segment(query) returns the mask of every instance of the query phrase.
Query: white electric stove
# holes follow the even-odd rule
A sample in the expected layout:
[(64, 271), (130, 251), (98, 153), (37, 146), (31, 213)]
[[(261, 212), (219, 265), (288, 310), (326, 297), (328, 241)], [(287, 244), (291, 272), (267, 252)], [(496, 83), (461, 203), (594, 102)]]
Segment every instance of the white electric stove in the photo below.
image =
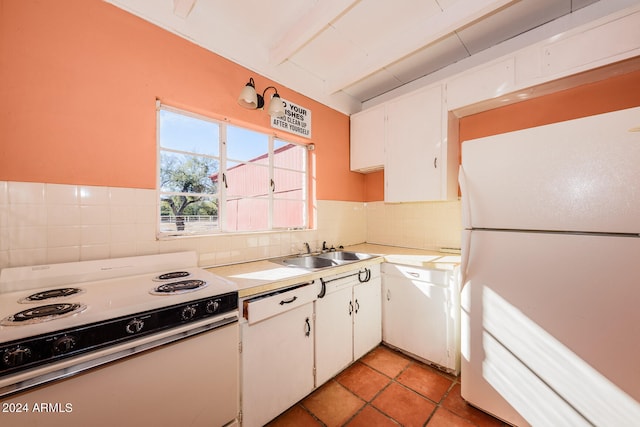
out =
[[(139, 375), (124, 368), (132, 355), (163, 352), (169, 359), (188, 364), (196, 357), (206, 361), (208, 352), (215, 351), (229, 356), (215, 368), (195, 365), (179, 379), (167, 375), (167, 386), (171, 389), (183, 387), (200, 388), (195, 378), (202, 377), (202, 387), (220, 377), (228, 378), (225, 391), (219, 395), (231, 394), (223, 406), (237, 409), (237, 352), (238, 292), (234, 284), (197, 266), (197, 256), (193, 251), (167, 254), (3, 269), (0, 273), (0, 397), (19, 400), (33, 393), (46, 393), (58, 399), (67, 392), (70, 400), (82, 400), (82, 395), (71, 391), (69, 377), (79, 375), (90, 376), (98, 367), (110, 370), (110, 378), (122, 371), (122, 384), (104, 395), (116, 393), (130, 395), (124, 390), (117, 390)], [(195, 356), (193, 348), (187, 351), (186, 339), (204, 334), (208, 337), (202, 354)], [(202, 421), (206, 426), (213, 419), (229, 422), (236, 417), (237, 411), (232, 413), (227, 409), (219, 419), (212, 413)], [(207, 397), (185, 407), (184, 417), (190, 417), (187, 411), (198, 411), (211, 403)], [(91, 422), (101, 413), (94, 408), (84, 414), (89, 418), (74, 418), (74, 421)], [(230, 324), (234, 332), (226, 332), (224, 344), (212, 332), (229, 328)], [(161, 378), (167, 371), (166, 367), (157, 366), (157, 375)], [(151, 388), (142, 387), (143, 393), (158, 393)], [(167, 413), (160, 416), (166, 421)]]

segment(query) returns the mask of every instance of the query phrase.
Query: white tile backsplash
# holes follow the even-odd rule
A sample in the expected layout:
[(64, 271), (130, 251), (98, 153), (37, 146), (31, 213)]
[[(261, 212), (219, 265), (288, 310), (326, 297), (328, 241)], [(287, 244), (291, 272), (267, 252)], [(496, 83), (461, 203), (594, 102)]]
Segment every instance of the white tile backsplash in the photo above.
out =
[(54, 199), (54, 203), (48, 202), (46, 206), (46, 220), (47, 226), (75, 226), (81, 223), (81, 212), (80, 207), (77, 203), (73, 204), (59, 204), (59, 199)]
[(6, 206), (8, 203), (8, 182), (4, 181), (0, 181), (0, 208), (2, 208), (2, 206)]
[(320, 249), (324, 241), (330, 247), (346, 246), (365, 242), (428, 249), (460, 246), (460, 202), (450, 202), (398, 204), (372, 203), (319, 200), (312, 209), (317, 228), (313, 230), (180, 238), (156, 240), (157, 191), (153, 190), (0, 181), (0, 268), (16, 266), (98, 259), (191, 250), (198, 251), (201, 266), (219, 265), (256, 260), (304, 252), (304, 242), (309, 242), (312, 250)]
[(110, 193), (108, 187), (86, 186), (81, 186), (79, 191), (80, 195), (80, 201), (81, 205), (97, 205), (108, 206), (110, 202)]
[(460, 248), (462, 227), (461, 220), (461, 201), (451, 201), (449, 202), (433, 202), (390, 204), (382, 202), (371, 202), (366, 204), (367, 217), (366, 222), (366, 241), (370, 243), (433, 250), (437, 250), (441, 248)]
[(45, 190), (46, 184), (41, 183), (19, 182), (8, 182), (8, 203), (12, 205), (23, 204), (28, 204), (32, 205), (36, 204), (41, 205), (45, 205)]
[(110, 214), (108, 204), (104, 205), (81, 205), (80, 207), (81, 225), (102, 225), (109, 224)]
[(51, 184), (45, 184), (45, 196), (47, 205), (78, 205), (79, 201), (78, 193), (79, 193), (78, 187), (73, 185)]

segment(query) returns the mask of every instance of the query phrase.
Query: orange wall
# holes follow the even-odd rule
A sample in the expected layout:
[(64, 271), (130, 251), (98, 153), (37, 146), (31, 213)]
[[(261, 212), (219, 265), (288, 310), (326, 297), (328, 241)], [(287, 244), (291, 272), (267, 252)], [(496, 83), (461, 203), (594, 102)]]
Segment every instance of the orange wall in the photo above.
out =
[[(516, 130), (598, 114), (632, 107), (640, 106), (640, 71), (634, 71), (597, 82), (580, 86), (548, 95), (464, 117), (459, 120), (459, 141), (467, 140)], [(384, 199), (384, 186), (383, 171), (366, 175), (365, 181), (365, 201), (380, 201)]]
[(369, 202), (372, 201), (380, 201), (384, 200), (384, 171), (378, 171), (371, 173), (367, 174), (365, 180), (365, 201)]
[(475, 114), (461, 118), (459, 124), (459, 140), (462, 141), (527, 128), (634, 107), (640, 105), (640, 70), (596, 82), (561, 91), (548, 95)]
[(273, 82), (100, 0), (16, 1), (0, 0), (0, 180), (143, 188), (154, 188), (156, 183), (156, 97), (168, 104), (241, 125), (272, 133), (268, 113), (242, 109), (235, 100), (251, 75), (259, 90), (269, 85), (276, 85), (282, 97), (310, 109), (312, 113), (312, 140), (302, 139), (279, 133), (282, 138), (314, 144), (316, 194), (318, 199), (362, 201), (364, 197), (364, 176), (349, 171), (349, 117)]

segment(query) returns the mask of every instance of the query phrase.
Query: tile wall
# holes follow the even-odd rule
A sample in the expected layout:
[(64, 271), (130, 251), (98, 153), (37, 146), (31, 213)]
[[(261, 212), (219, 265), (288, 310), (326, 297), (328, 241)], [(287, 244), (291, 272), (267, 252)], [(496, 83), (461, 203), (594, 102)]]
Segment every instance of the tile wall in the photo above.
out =
[(379, 202), (368, 203), (366, 208), (367, 214), (367, 228), (366, 239), (367, 243), (383, 244), (387, 245), (434, 250), (442, 248), (460, 248), (462, 227), (461, 220), (461, 201), (390, 204)]
[(0, 267), (32, 265), (193, 250), (199, 252), (201, 266), (226, 264), (291, 254), (302, 251), (304, 242), (310, 242), (312, 249), (321, 247), (323, 240), (330, 246), (357, 244), (365, 241), (366, 225), (364, 204), (354, 202), (319, 201), (313, 210), (318, 223), (317, 230), (203, 237), (188, 237), (160, 240), (156, 240), (156, 208), (157, 198), (155, 190), (0, 181)]
[(249, 261), (301, 252), (308, 241), (313, 249), (320, 248), (325, 240), (328, 246), (350, 245), (365, 242), (425, 249), (436, 249), (440, 247), (460, 247), (460, 202), (395, 204), (331, 201), (318, 201), (313, 211), (317, 226), (316, 230), (202, 237), (188, 237), (156, 240), (156, 190), (0, 181), (0, 267), (32, 265), (193, 250), (198, 251), (201, 267)]

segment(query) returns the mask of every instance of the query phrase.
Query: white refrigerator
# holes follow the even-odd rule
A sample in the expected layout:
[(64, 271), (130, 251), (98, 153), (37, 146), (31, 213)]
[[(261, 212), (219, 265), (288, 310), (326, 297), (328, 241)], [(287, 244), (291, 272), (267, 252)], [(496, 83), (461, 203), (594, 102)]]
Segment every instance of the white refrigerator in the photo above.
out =
[(640, 108), (634, 108), (463, 142), (460, 175), (463, 214), (462, 271), (462, 346), (461, 375), (462, 397), (475, 406), (516, 426), (640, 426), (640, 133), (628, 130), (640, 125)]

